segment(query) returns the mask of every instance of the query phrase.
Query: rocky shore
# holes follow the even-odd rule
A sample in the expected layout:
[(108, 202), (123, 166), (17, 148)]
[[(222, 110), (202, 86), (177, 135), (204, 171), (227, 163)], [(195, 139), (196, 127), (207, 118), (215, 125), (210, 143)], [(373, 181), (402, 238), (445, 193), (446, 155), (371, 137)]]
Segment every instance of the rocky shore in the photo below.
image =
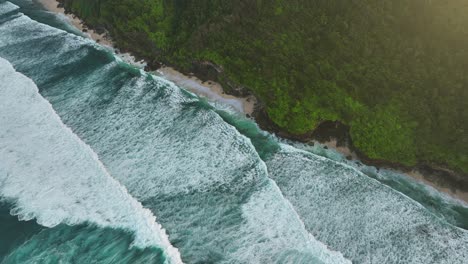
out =
[(313, 131), (307, 134), (301, 135), (295, 135), (286, 133), (271, 122), (264, 112), (260, 109), (254, 113), (256, 121), (262, 129), (273, 132), (281, 137), (290, 139), (310, 144), (320, 143), (327, 147), (332, 148), (345, 155), (348, 160), (355, 160), (361, 162), (366, 165), (398, 171), (402, 172), (417, 180), (429, 185), (458, 199), (468, 202), (468, 175), (448, 169), (444, 166), (427, 163), (422, 162), (413, 167), (406, 166), (402, 164), (384, 160), (371, 159), (354, 146), (350, 134), (350, 128), (340, 122), (327, 121), (323, 123)]
[[(142, 57), (123, 47), (116, 46), (105, 33), (105, 29), (96, 29), (80, 20), (63, 8), (59, 0), (39, 0), (46, 8), (54, 12), (65, 13), (71, 18), (73, 24), (86, 33), (90, 33), (89, 36), (104, 45), (113, 46), (123, 52), (128, 52), (140, 60), (147, 61), (145, 70), (151, 72), (157, 72), (179, 85), (193, 92), (210, 99), (219, 101), (228, 100), (240, 101), (241, 107), (233, 106), (248, 116), (254, 118), (261, 128), (276, 134), (281, 137), (311, 144), (320, 143), (337, 150), (351, 160), (358, 160), (364, 164), (372, 166), (400, 171), (420, 181), (461, 200), (468, 202), (468, 175), (448, 169), (442, 164), (433, 164), (429, 162), (421, 162), (412, 168), (398, 163), (382, 160), (371, 159), (354, 146), (350, 134), (350, 128), (339, 122), (326, 121), (319, 125), (315, 130), (305, 134), (299, 135), (290, 134), (281, 129), (272, 122), (268, 116), (261, 101), (256, 98), (247, 87), (237, 85), (228, 78), (220, 66), (208, 61), (193, 60), (189, 68), (182, 68), (177, 65), (168, 65), (153, 58)], [(202, 92), (195, 87), (200, 85), (209, 88), (209, 92)]]

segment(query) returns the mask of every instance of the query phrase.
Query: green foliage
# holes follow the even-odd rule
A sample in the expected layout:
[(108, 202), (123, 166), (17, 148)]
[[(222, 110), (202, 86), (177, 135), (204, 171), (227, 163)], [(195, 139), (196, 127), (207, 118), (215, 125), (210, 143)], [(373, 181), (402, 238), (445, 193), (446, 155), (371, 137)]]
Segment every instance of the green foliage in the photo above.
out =
[(393, 103), (385, 106), (380, 105), (371, 110), (362, 113), (362, 116), (354, 118), (351, 124), (351, 135), (354, 140), (355, 146), (362, 151), (367, 154), (370, 158), (387, 160), (400, 162), (406, 165), (414, 165), (416, 162), (416, 157), (417, 151), (414, 143), (414, 128), (408, 123), (401, 119), (401, 115), (398, 113), (399, 109)]
[(404, 0), (383, 1), (377, 0), (344, 1), (330, 0), (277, 0), (273, 1), (257, 0), (238, 1), (218, 0), (66, 0), (66, 5), (93, 25), (102, 25), (109, 29), (119, 45), (147, 58), (153, 58), (187, 69), (194, 59), (211, 61), (222, 66), (230, 80), (248, 87), (265, 103), (267, 112), (272, 121), (288, 132), (298, 134), (309, 132), (324, 120), (338, 120), (351, 126), (351, 135), (356, 145), (370, 157), (389, 160), (409, 165), (422, 161), (444, 165), (468, 173), (468, 57), (468, 8), (465, 0), (442, 1)]

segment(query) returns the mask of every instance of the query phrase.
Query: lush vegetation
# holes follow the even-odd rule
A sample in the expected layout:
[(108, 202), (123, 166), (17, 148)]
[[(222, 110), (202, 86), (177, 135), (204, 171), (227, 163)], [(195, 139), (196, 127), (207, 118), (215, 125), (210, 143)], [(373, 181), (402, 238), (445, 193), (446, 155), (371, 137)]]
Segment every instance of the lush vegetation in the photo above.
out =
[(265, 103), (270, 120), (289, 133), (302, 134), (311, 131), (323, 120), (338, 120), (350, 126), (354, 145), (371, 158), (382, 159), (410, 165), (422, 162), (447, 166), (453, 169), (468, 173), (468, 18), (468, 2), (464, 0), (439, 1), (421, 0), (313, 0), (245, 0), (241, 1), (221, 0), (65, 0), (66, 6), (91, 24), (105, 26), (119, 45), (147, 58), (153, 58), (183, 69), (189, 68), (193, 60), (207, 60), (222, 66), (231, 81), (246, 86)]

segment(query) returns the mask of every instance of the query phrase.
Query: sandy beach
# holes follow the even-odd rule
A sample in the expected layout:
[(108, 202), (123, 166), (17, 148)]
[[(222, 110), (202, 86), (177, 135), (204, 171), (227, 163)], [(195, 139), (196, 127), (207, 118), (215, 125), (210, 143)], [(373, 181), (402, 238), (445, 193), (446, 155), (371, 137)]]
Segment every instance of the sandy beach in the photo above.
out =
[[(253, 96), (242, 98), (236, 97), (231, 95), (225, 94), (221, 85), (212, 81), (204, 82), (194, 76), (187, 76), (170, 67), (162, 67), (153, 73), (162, 77), (194, 93), (211, 101), (221, 103), (230, 107), (239, 112), (250, 116), (254, 111), (257, 99)], [(83, 32), (85, 35), (99, 43), (115, 50), (118, 55), (125, 61), (138, 67), (144, 67), (145, 62), (135, 62), (134, 58), (130, 54), (124, 53), (120, 53), (116, 50), (110, 37), (106, 34), (99, 34), (93, 30), (87, 28), (81, 20), (75, 16), (70, 14), (65, 14), (64, 8), (59, 8), (57, 0), (36, 0), (48, 10), (55, 13), (61, 14), (66, 16), (71, 24)], [(425, 179), (423, 175), (416, 171), (405, 174), (420, 182), (433, 187), (438, 190), (447, 194), (457, 199), (468, 203), (468, 193), (464, 192), (457, 192), (450, 189), (439, 186)], [(357, 160), (357, 155), (348, 148), (337, 146), (337, 141), (332, 141), (322, 144), (330, 148), (332, 148), (345, 155)]]
[[(407, 172), (398, 171), (391, 168), (385, 168), (396, 172), (402, 174), (406, 175), (418, 182), (431, 187), (437, 190), (450, 196), (451, 197), (464, 202), (468, 204), (468, 192), (458, 191), (460, 190), (454, 190), (450, 188), (441, 186), (437, 184), (426, 179), (424, 175), (418, 170), (414, 170)], [(326, 142), (312, 141), (316, 144), (319, 144), (327, 147), (333, 149), (342, 154), (346, 157), (350, 157), (350, 159), (355, 161), (359, 161), (359, 156), (352, 150), (348, 147), (344, 146), (338, 146), (336, 138)]]
[[(245, 98), (241, 98), (225, 94), (220, 84), (210, 81), (204, 82), (193, 76), (187, 76), (170, 67), (163, 67), (152, 73), (163, 77), (168, 80), (173, 82), (179, 86), (211, 101), (218, 102), (229, 106), (235, 110), (246, 115), (250, 115), (253, 113), (256, 100), (253, 96)], [(86, 25), (76, 16), (69, 14), (65, 14), (65, 9), (58, 6), (58, 2), (55, 0), (38, 0), (39, 3), (44, 6), (44, 8), (52, 12), (65, 15), (71, 24), (84, 33), (88, 37), (103, 45), (114, 49), (121, 58), (129, 63), (138, 67), (144, 67), (145, 63), (143, 62), (136, 62), (134, 58), (130, 54), (120, 53), (115, 49), (111, 38), (106, 34), (99, 34), (93, 30), (86, 27)]]
[(181, 73), (170, 67), (163, 67), (156, 71), (155, 73), (176, 84), (190, 91), (203, 97), (207, 98), (212, 101), (219, 102), (230, 106), (237, 111), (244, 114), (251, 115), (253, 112), (256, 101), (255, 97), (252, 96), (244, 98), (241, 98), (230, 95), (224, 93), (222, 86), (218, 83), (211, 81), (204, 82), (194, 76), (188, 76)]
[(439, 191), (447, 194), (459, 200), (463, 201), (468, 204), (468, 193), (466, 192), (459, 191), (453, 190), (449, 188), (445, 188), (433, 183), (433, 182), (426, 180), (422, 174), (418, 171), (412, 171), (408, 173), (405, 173), (408, 175), (419, 182), (424, 183), (422, 184), (428, 185)]
[(87, 36), (92, 39), (101, 44), (109, 47), (113, 47), (112, 39), (106, 34), (99, 34), (95, 31), (91, 29), (87, 28), (81, 20), (75, 16), (70, 14), (65, 14), (65, 9), (57, 6), (59, 3), (55, 0), (37, 0), (44, 8), (52, 12), (65, 15), (71, 24), (81, 31)]

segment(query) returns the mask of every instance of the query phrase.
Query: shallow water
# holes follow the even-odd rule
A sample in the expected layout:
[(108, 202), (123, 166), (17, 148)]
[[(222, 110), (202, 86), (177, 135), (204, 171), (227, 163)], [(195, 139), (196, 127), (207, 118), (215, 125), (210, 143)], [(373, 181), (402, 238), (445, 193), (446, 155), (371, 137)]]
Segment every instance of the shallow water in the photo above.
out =
[[(0, 56), (7, 60), (0, 63), (0, 97), (5, 104), (1, 106), (0, 162), (0, 195), (5, 202), (1, 216), (18, 231), (0, 240), (4, 246), (3, 261), (9, 263), (45, 260), (81, 263), (96, 260), (101, 263), (153, 263), (178, 262), (179, 254), (184, 263), (351, 263), (465, 263), (468, 258), (468, 233), (464, 229), (466, 206), (434, 192), (426, 192), (423, 187), (401, 180), (403, 188), (390, 184), (398, 176), (365, 173), (338, 158), (332, 159), (317, 149), (305, 151), (301, 146), (281, 140), (261, 130), (250, 120), (205, 101), (161, 78), (146, 73), (117, 59), (110, 51), (74, 33), (53, 16), (24, 1), (14, 1), (26, 15), (21, 15), (6, 1), (0, 6)], [(24, 234), (19, 231), (23, 225), (30, 226)], [(441, 210), (449, 205), (458, 210)], [(430, 198), (434, 206), (422, 203)], [(376, 180), (385, 177), (392, 181)]]

